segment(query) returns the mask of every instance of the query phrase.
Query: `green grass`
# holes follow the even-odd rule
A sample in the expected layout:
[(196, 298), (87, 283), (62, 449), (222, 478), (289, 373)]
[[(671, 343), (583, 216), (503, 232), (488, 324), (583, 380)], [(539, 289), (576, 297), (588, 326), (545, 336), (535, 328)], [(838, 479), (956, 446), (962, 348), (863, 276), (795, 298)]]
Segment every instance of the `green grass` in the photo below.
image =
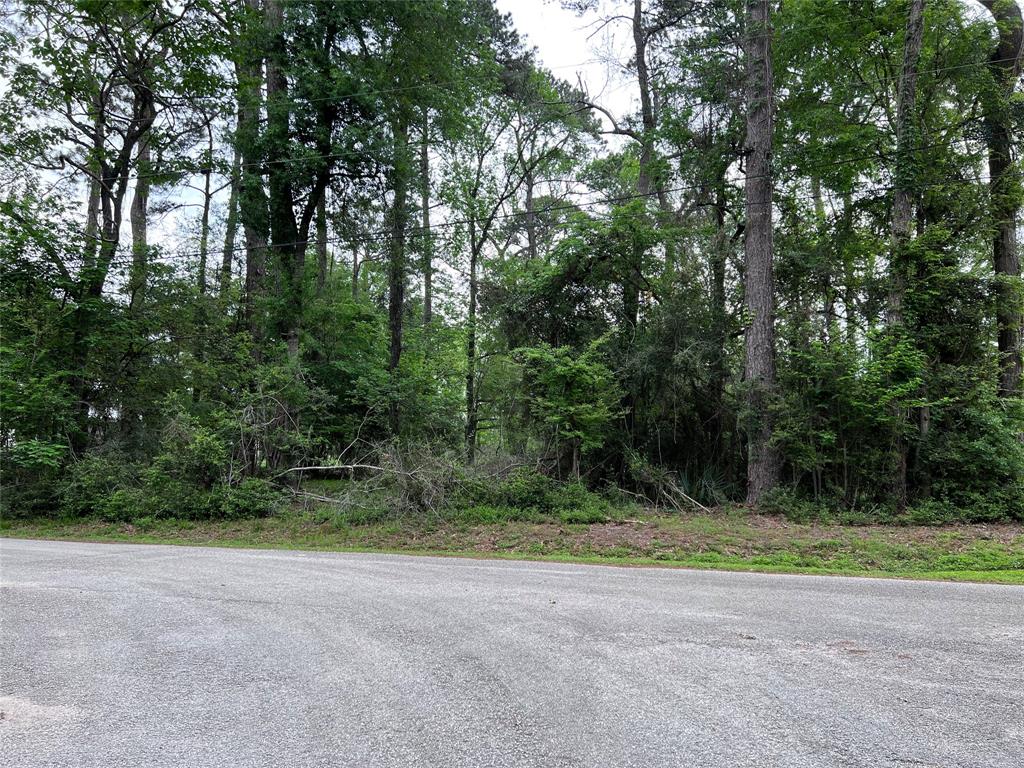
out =
[(806, 573), (1024, 584), (1024, 525), (926, 527), (922, 526), (854, 526), (797, 524), (735, 510), (706, 515), (660, 515), (637, 510), (638, 518), (622, 516), (602, 523), (587, 523), (569, 516), (527, 515), (499, 507), (470, 507), (448, 519), (386, 520), (349, 517), (326, 511), (292, 512), (268, 518), (221, 521), (148, 520), (133, 524), (45, 518), (0, 520), (0, 533), (10, 537), (336, 551), (387, 552), (413, 554), (543, 560), (614, 565), (701, 568), (778, 573)]

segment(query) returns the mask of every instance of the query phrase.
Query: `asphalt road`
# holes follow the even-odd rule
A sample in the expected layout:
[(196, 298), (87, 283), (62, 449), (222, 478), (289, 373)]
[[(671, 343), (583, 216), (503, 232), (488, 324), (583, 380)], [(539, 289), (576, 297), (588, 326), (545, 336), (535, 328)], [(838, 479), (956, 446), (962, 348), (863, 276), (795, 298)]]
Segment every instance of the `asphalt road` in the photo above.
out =
[(2, 594), (0, 658), (0, 765), (13, 767), (210, 766), (411, 766), (710, 766), (871, 766), (1024, 766), (1024, 589), (1014, 587), (361, 555), (2, 540), (0, 547)]

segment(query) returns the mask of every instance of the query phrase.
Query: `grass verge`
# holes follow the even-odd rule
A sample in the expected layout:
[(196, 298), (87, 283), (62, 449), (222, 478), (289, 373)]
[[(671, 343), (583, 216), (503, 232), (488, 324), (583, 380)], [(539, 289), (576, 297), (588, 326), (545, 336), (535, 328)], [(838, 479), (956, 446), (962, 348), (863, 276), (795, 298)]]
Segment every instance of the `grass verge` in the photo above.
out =
[(367, 551), (646, 566), (701, 568), (782, 573), (806, 573), (1024, 584), (1024, 524), (932, 526), (851, 526), (793, 523), (781, 518), (734, 510), (707, 515), (682, 516), (646, 513), (633, 518), (579, 525), (558, 520), (482, 522), (473, 513), (449, 519), (380, 521), (357, 523), (338, 515), (291, 512), (267, 518), (220, 521), (159, 520), (133, 524), (85, 520), (65, 521), (48, 518), (0, 520), (0, 533), (10, 537), (336, 551)]

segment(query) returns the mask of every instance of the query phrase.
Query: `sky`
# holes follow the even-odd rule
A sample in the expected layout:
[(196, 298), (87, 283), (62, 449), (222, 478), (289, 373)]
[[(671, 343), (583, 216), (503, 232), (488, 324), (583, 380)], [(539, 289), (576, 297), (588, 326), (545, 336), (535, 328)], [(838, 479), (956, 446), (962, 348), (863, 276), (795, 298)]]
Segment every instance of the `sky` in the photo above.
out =
[(633, 96), (633, 87), (619, 67), (607, 63), (611, 54), (621, 62), (628, 61), (630, 54), (627, 22), (622, 21), (598, 31), (594, 22), (603, 16), (592, 12), (582, 17), (561, 7), (559, 0), (496, 0), (495, 4), (500, 11), (511, 15), (515, 28), (524, 36), (527, 44), (537, 49), (539, 61), (557, 77), (575, 84), (579, 77), (594, 101), (609, 109), (618, 117), (629, 110)]

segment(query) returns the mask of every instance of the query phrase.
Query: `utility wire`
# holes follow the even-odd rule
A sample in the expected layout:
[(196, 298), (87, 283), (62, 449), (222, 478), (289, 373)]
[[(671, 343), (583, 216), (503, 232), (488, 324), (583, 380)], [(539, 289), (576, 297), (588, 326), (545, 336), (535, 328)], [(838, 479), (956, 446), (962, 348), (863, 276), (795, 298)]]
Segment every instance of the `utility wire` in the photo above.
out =
[[(570, 212), (596, 205), (616, 205), (640, 199), (648, 199), (659, 194), (704, 190), (708, 182), (701, 184), (686, 185), (644, 194), (639, 193), (605, 198), (597, 200), (538, 208), (531, 211), (516, 211), (495, 215), (492, 220), (507, 220), (533, 215), (566, 211)], [(354, 244), (386, 241), (394, 235), (390, 230), (385, 229), (348, 236), (331, 237), (325, 241), (329, 244)], [(428, 229), (418, 226), (406, 228), (405, 235), (410, 238), (426, 232), (477, 223), (480, 219), (456, 219), (431, 224)], [(980, 181), (962, 179), (914, 185), (915, 190), (953, 186), (978, 187)], [(183, 251), (175, 250), (155, 260), (167, 263), (200, 256), (199, 251)], [(869, 182), (863, 186), (858, 186), (856, 190), (862, 193), (875, 194), (894, 191), (897, 187), (893, 185), (879, 185)], [(316, 245), (316, 238), (282, 243), (267, 243), (267, 251), (299, 245)], [(814, 195), (786, 195), (785, 199), (813, 199)], [(224, 255), (225, 249), (207, 250), (207, 255)], [(126, 265), (130, 263), (129, 259), (113, 260), (112, 265)], [(787, 179), (775, 178), (780, 182), (801, 180), (802, 176), (794, 176)], [(244, 245), (231, 249), (232, 253), (240, 253), (248, 250)], [(838, 163), (829, 163), (818, 167), (834, 166)], [(750, 179), (763, 178), (759, 176), (749, 176)], [(773, 200), (772, 205), (778, 204), (778, 200)]]

